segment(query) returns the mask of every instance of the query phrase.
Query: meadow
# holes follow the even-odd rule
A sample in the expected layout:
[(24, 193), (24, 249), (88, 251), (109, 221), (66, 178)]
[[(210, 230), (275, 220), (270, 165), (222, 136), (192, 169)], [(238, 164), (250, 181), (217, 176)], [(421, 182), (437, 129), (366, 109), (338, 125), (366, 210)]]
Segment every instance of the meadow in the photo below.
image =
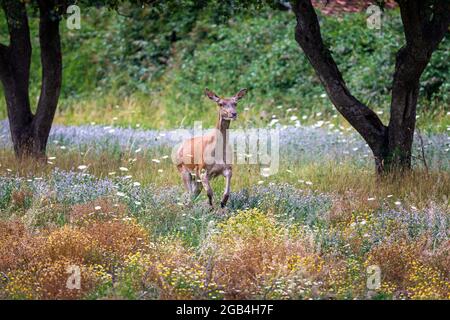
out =
[[(449, 212), (450, 176), (449, 137), (445, 134), (424, 135), (415, 148), (415, 171), (402, 177), (376, 178), (369, 150), (357, 134), (343, 127), (333, 129), (321, 123), (312, 126), (280, 125), (280, 167), (278, 173), (268, 177), (261, 174), (259, 165), (245, 164), (235, 166), (231, 198), (224, 212), (217, 204), (211, 211), (204, 194), (192, 202), (183, 191), (180, 177), (170, 158), (171, 150), (179, 138), (172, 130), (147, 130), (109, 126), (54, 126), (50, 137), (47, 164), (18, 163), (12, 154), (7, 123), (1, 123), (0, 233), (0, 297), (4, 299), (229, 299), (450, 299), (449, 249), (450, 216)], [(68, 269), (78, 265), (81, 273), (81, 289), (67, 289)], [(368, 285), (374, 266), (381, 269), (381, 285), (375, 289)], [(223, 188), (222, 178), (214, 181), (213, 188), (219, 196)]]
[[(61, 23), (63, 55), (63, 84), (55, 119), (48, 141), (46, 161), (16, 160), (13, 151), (2, 88), (0, 88), (0, 132), (0, 299), (450, 299), (450, 85), (450, 42), (447, 36), (439, 46), (422, 76), (411, 171), (379, 177), (375, 174), (374, 160), (368, 146), (334, 108), (309, 63), (294, 40), (294, 13), (269, 9), (257, 12), (224, 14), (217, 5), (196, 6), (196, 1), (186, 1), (182, 10), (158, 13), (146, 7), (123, 6), (121, 14), (104, 8), (83, 9), (81, 30), (69, 30)], [(215, 194), (215, 208), (211, 209), (204, 192), (193, 202), (184, 191), (180, 175), (171, 160), (173, 147), (180, 142), (180, 130), (193, 131), (194, 121), (201, 121), (204, 128), (212, 128), (217, 116), (216, 106), (203, 96), (205, 86), (225, 96), (247, 87), (249, 93), (238, 105), (238, 119), (230, 125), (242, 136), (254, 129), (279, 132), (279, 168), (274, 175), (265, 175), (262, 165), (252, 164), (246, 151), (237, 155), (248, 162), (234, 166), (230, 200), (224, 210), (218, 205), (225, 184), (222, 178), (211, 181)], [(329, 16), (318, 13), (324, 37), (352, 93), (374, 110), (384, 123), (388, 124), (394, 56), (404, 39), (398, 9), (386, 10), (381, 31), (368, 30), (365, 13)], [(29, 10), (33, 49), (29, 96), (33, 106), (39, 94), (41, 72), (38, 39), (38, 19)], [(0, 17), (0, 42), (7, 43), (6, 20)], [(81, 276), (80, 287), (73, 288), (73, 272)]]

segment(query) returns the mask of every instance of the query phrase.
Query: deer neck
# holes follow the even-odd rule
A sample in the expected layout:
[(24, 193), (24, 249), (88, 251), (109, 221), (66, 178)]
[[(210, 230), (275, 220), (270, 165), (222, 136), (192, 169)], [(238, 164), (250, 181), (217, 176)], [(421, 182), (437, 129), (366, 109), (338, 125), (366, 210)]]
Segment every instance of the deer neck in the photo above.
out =
[(228, 129), (229, 129), (230, 123), (232, 121), (223, 119), (219, 111), (218, 119), (216, 125), (216, 129), (218, 129), (222, 134), (225, 138), (225, 134)]
[(216, 124), (217, 134), (220, 134), (223, 142), (223, 153), (224, 161), (226, 158), (226, 152), (227, 148), (226, 148), (228, 141), (227, 130), (229, 129), (230, 123), (232, 121), (224, 119), (223, 119), (219, 111), (218, 119)]

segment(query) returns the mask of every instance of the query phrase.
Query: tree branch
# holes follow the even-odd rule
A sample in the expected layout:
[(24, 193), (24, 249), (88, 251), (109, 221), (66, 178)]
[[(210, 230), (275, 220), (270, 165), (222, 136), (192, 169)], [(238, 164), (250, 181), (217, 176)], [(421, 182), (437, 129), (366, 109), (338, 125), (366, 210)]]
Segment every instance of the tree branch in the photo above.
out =
[(39, 36), (41, 51), (42, 77), (41, 93), (39, 99), (36, 113), (34, 121), (34, 125), (35, 135), (42, 137), (47, 137), (50, 130), (58, 102), (62, 80), (62, 58), (60, 37), (59, 30), (59, 26), (60, 16), (55, 10), (58, 1), (40, 0), (38, 2), (40, 14)]
[(442, 40), (446, 33), (448, 33), (448, 29), (450, 24), (450, 1), (446, 0), (437, 0), (434, 8), (434, 12), (432, 22), (431, 20), (430, 35), (432, 50), (434, 51)]
[(0, 45), (0, 76), (1, 78), (3, 73), (4, 75), (6, 72), (7, 67), (9, 58), (9, 47), (5, 45), (1, 44)]
[(324, 45), (317, 16), (310, 0), (297, 0), (293, 2), (292, 7), (297, 19), (295, 38), (305, 53), (309, 61), (315, 70), (326, 90), (332, 102), (337, 109), (361, 135), (363, 137), (375, 154), (380, 154), (383, 148), (386, 135), (386, 128), (376, 114), (364, 104), (351, 95), (335, 62), (329, 51)]
[[(27, 13), (25, 4), (20, 1), (10, 0), (3, 0), (1, 2), (7, 21), (10, 38), (10, 47), (14, 55), (18, 54), (19, 56), (27, 57), (31, 64), (31, 54), (32, 48), (31, 44), (29, 27)], [(23, 69), (29, 69), (29, 65), (28, 68)]]
[[(10, 43), (9, 47), (4, 45), (0, 45), (0, 57), (1, 55), (0, 74), (1, 80), (4, 86), (8, 109), (8, 115), (11, 121), (25, 126), (31, 122), (33, 116), (30, 107), (28, 92), (32, 49), (31, 44), (27, 13), (25, 4), (20, 1), (10, 0), (0, 0), (0, 4), (4, 11), (6, 16), (9, 33)], [(15, 112), (11, 112), (13, 107)]]

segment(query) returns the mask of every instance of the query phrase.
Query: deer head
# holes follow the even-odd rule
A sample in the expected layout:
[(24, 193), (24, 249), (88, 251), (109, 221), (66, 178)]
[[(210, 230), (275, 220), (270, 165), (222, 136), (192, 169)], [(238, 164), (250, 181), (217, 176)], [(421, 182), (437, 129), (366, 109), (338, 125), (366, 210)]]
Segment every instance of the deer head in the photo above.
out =
[(241, 89), (238, 93), (233, 96), (229, 98), (221, 98), (212, 91), (206, 88), (205, 93), (207, 97), (217, 103), (219, 107), (219, 112), (222, 119), (227, 120), (235, 120), (237, 117), (237, 111), (236, 109), (238, 101), (247, 93), (247, 89)]

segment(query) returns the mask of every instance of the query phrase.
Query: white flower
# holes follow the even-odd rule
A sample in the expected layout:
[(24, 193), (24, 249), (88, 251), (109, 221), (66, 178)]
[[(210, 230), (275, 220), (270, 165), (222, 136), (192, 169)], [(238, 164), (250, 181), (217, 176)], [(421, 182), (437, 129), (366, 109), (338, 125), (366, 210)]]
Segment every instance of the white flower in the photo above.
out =
[(135, 154), (136, 153), (142, 152), (140, 151), (143, 149), (139, 148), (135, 150)]
[(264, 183), (264, 181), (263, 180), (259, 180), (258, 183), (260, 185)]
[(124, 167), (120, 167), (119, 170), (124, 172), (128, 171), (128, 168)]
[(375, 197), (371, 197), (366, 200), (370, 201), (374, 201), (375, 199)]
[(160, 160), (158, 159), (152, 159), (152, 162), (159, 163), (160, 163)]
[(395, 204), (396, 205), (398, 206), (402, 204), (401, 203), (400, 201), (396, 201)]
[(94, 208), (96, 211), (101, 210), (101, 206), (95, 206)]
[(142, 185), (138, 182), (134, 182), (133, 185), (135, 186), (139, 186)]
[(53, 156), (51, 156), (47, 158), (49, 159), (47, 160), (54, 160), (57, 158)]
[(83, 170), (87, 169), (87, 166), (85, 165), (79, 165), (78, 168), (79, 170)]
[(116, 196), (123, 197), (125, 196), (125, 193), (121, 192), (117, 192), (116, 194), (118, 195)]
[(309, 185), (313, 185), (314, 184), (310, 181), (306, 181), (305, 184)]

